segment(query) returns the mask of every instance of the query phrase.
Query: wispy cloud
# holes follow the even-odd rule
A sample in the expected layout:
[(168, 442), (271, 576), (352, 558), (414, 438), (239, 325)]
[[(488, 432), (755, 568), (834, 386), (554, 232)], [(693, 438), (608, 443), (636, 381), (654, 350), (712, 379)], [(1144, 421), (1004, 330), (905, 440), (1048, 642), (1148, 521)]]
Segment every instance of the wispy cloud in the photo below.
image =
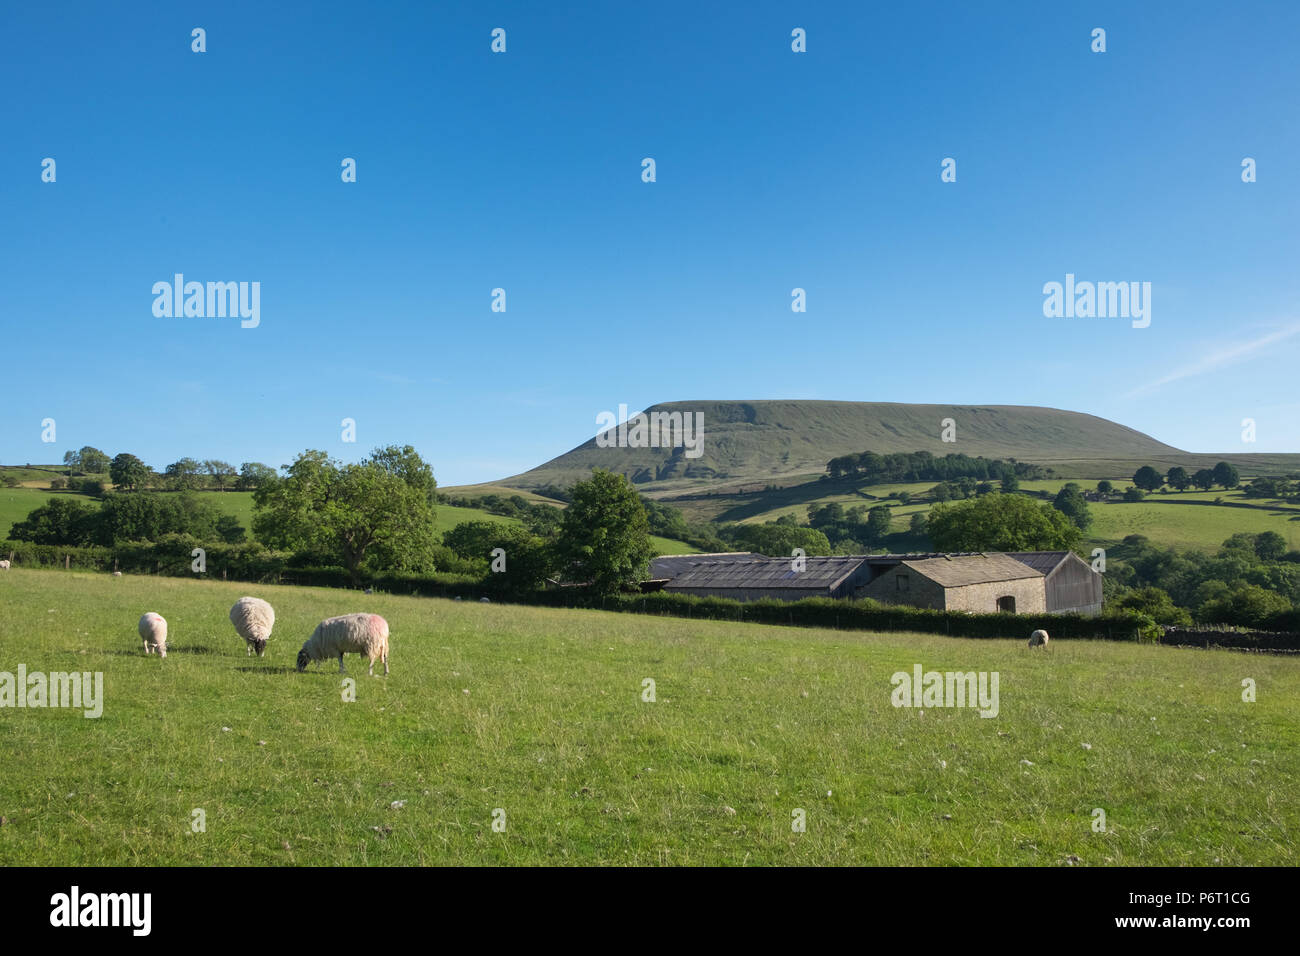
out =
[(1225, 366), (1248, 360), (1270, 346), (1300, 333), (1300, 323), (1294, 323), (1255, 339), (1233, 346), (1213, 351), (1192, 363), (1174, 370), (1157, 379), (1142, 385), (1126, 393), (1125, 397), (1130, 398), (1149, 393), (1173, 382), (1210, 372)]

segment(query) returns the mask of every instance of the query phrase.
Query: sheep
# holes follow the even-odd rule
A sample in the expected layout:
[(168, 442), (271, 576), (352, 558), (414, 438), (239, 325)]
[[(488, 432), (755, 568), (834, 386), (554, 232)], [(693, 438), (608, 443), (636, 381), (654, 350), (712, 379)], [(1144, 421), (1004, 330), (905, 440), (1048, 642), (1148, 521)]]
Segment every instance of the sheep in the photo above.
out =
[(120, 578), (122, 576), (122, 572), (120, 571), (113, 571), (112, 576), (116, 578)]
[(379, 615), (364, 613), (354, 613), (326, 619), (319, 624), (300, 650), (297, 657), (297, 670), (302, 673), (310, 661), (321, 661), (337, 656), (339, 660), (339, 673), (345, 673), (343, 659), (345, 653), (355, 652), (369, 659), (369, 672), (372, 677), (375, 659), (383, 660), (385, 677), (389, 674), (388, 655), (389, 626), (385, 619)]
[(155, 612), (147, 612), (141, 618), (138, 625), (138, 632), (144, 643), (144, 650), (147, 655), (152, 653), (156, 649), (161, 658), (165, 659), (166, 655), (167, 623), (163, 617)]
[(229, 617), (237, 632), (246, 642), (248, 657), (255, 651), (259, 657), (263, 656), (274, 625), (275, 615), (272, 606), (264, 600), (247, 596), (239, 599), (232, 607), (229, 613)]
[(1028, 646), (1032, 648), (1040, 646), (1045, 647), (1049, 644), (1050, 639), (1048, 634), (1045, 630), (1039, 629), (1032, 632), (1029, 639)]
[(6, 571), (10, 569), (10, 560), (0, 560), (0, 570), (4, 570)]

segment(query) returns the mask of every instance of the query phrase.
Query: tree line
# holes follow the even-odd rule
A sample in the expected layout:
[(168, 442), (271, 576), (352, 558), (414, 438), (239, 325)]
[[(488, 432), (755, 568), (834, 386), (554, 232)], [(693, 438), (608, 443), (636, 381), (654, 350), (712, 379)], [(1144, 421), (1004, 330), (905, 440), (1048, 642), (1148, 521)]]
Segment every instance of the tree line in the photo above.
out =
[(927, 451), (919, 451), (881, 454), (868, 450), (860, 453), (839, 456), (829, 460), (825, 469), (831, 479), (849, 478), (866, 480), (875, 483), (898, 482), (943, 481), (959, 478), (970, 478), (978, 481), (999, 480), (1009, 476), (1021, 479), (1050, 478), (1051, 470), (1035, 464), (954, 453), (938, 457)]

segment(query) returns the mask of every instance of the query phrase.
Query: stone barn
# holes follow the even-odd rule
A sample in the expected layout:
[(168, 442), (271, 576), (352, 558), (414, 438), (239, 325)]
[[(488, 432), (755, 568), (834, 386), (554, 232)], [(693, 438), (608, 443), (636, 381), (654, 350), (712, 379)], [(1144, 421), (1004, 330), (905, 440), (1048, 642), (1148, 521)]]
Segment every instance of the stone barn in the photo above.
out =
[(1045, 576), (1046, 610), (1050, 613), (1077, 613), (1087, 615), (1095, 615), (1101, 613), (1103, 601), (1102, 575), (1072, 551), (1051, 551), (1047, 552), (1007, 552), (1009, 556), (1041, 572)]
[(829, 556), (825, 557), (805, 557), (803, 569), (796, 571), (793, 558), (767, 558), (743, 560), (725, 560), (697, 563), (673, 578), (663, 589), (669, 592), (705, 596), (724, 597), (742, 601), (751, 601), (767, 598), (792, 601), (810, 597), (850, 597), (871, 578), (872, 570), (864, 556)]
[(874, 599), (883, 603), (903, 604), (940, 610), (956, 610), (973, 612), (1042, 613), (1047, 609), (1043, 573), (1021, 561), (1000, 553), (951, 555), (902, 560), (877, 575), (854, 593), (854, 597)]

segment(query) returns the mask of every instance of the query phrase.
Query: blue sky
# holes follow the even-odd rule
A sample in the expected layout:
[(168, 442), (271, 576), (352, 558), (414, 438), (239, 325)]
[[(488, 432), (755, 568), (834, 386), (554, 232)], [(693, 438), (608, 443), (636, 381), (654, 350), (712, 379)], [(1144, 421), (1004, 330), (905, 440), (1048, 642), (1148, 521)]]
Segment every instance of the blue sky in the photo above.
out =
[[(49, 462), (82, 445), (136, 453), (158, 469), (182, 456), (283, 464), (308, 446), (353, 460), (380, 443), (414, 443), (444, 485), (496, 479), (533, 467), (592, 436), (598, 411), (674, 400), (792, 398), (1055, 406), (1102, 415), (1192, 451), (1300, 451), (1300, 239), (1299, 4), (1190, 3), (885, 5), (852, 3), (595, 3), (6, 5), (0, 16), (0, 354), (4, 354), (0, 462)], [(237, 319), (155, 318), (151, 286), (179, 271), (189, 280), (261, 282), (261, 326), (242, 330)], [(1151, 320), (1044, 318), (1042, 286), (1070, 273), (1082, 280), (1152, 282)], [(1257, 420), (1258, 444), (1241, 444), (1241, 419)], [(808, 313), (790, 312), (792, 288), (807, 289)], [(340, 182), (342, 158), (357, 159), (357, 183)], [(191, 53), (191, 28), (207, 30), (207, 53)], [(490, 52), (492, 28), (507, 30), (507, 53)], [(807, 29), (807, 53), (790, 51), (792, 28)], [(957, 159), (957, 183), (939, 181), (944, 157)], [(1241, 182), (1242, 158), (1257, 159), (1258, 182)], [(341, 442), (342, 418), (357, 420), (357, 444)], [(641, 182), (642, 157), (656, 159), (657, 183)], [(1094, 26), (1107, 30), (1105, 54), (1089, 50)], [(41, 182), (43, 158), (57, 160), (57, 182)], [(57, 421), (55, 444), (41, 444), (43, 418)], [(507, 312), (489, 310), (495, 287), (506, 289)]]

